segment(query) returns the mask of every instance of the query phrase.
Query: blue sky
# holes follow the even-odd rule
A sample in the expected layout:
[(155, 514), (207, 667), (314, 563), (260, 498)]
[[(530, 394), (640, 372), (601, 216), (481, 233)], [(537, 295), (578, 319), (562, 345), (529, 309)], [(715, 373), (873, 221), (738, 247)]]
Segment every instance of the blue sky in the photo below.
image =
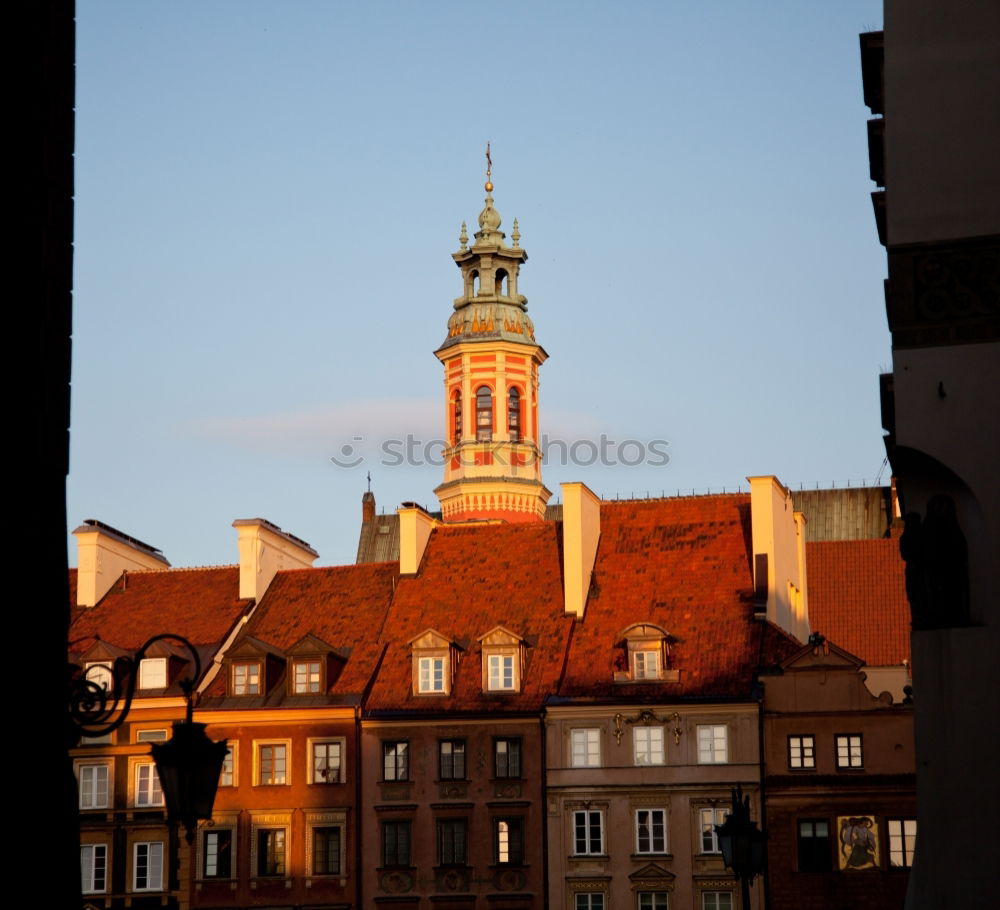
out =
[[(629, 461), (653, 440), (667, 444), (669, 464), (547, 464), (543, 478), (557, 496), (559, 482), (581, 479), (605, 497), (733, 489), (751, 474), (772, 473), (796, 488), (873, 482), (883, 461), (876, 377), (892, 363), (882, 293), (885, 262), (872, 217), (857, 34), (881, 27), (881, 2), (550, 2), (491, 4), (439, 2), (78, 2), (75, 271), (71, 462), (68, 490), (69, 528), (94, 517), (161, 548), (175, 566), (236, 562), (234, 519), (263, 516), (313, 544), (325, 565), (353, 561), (367, 471), (381, 509), (412, 499), (434, 507), (440, 468), (421, 457), (443, 426), (442, 373), (434, 355), (461, 284), (452, 260), (462, 220), (473, 225), (483, 203), (484, 146), (492, 142), (496, 204), (508, 236), (516, 216), (529, 258), (519, 279), (539, 341), (551, 355), (541, 375), (541, 430), (551, 439), (637, 441), (624, 450)], [(383, 443), (411, 436), (424, 464), (392, 465)], [(364, 461), (353, 469), (330, 462), (346, 444)]]

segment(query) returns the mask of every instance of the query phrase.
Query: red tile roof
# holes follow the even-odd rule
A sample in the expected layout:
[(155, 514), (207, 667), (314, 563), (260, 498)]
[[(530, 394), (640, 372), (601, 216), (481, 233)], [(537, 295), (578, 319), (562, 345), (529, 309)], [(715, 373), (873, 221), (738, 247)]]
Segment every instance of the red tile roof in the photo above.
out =
[[(181, 635), (197, 646), (218, 646), (250, 602), (239, 598), (239, 570), (237, 566), (192, 569), (132, 570), (124, 574), (96, 606), (89, 608), (73, 607), (69, 638), (73, 642), (83, 639), (75, 648), (89, 648), (88, 638), (99, 638), (121, 648), (135, 650), (153, 635), (169, 632)], [(71, 588), (75, 579), (76, 572), (70, 572)]]
[[(775, 626), (753, 620), (749, 495), (732, 494), (602, 504), (600, 538), (591, 593), (583, 622), (576, 630), (560, 695), (643, 700), (706, 696), (748, 696), (757, 665), (773, 665), (802, 646)], [(679, 683), (615, 683), (616, 662), (624, 658), (620, 633), (634, 622), (650, 622), (665, 628), (670, 636), (671, 668), (680, 671)]]
[[(550, 522), (537, 523), (439, 527), (432, 532), (417, 576), (400, 579), (382, 635), (388, 647), (367, 706), (372, 711), (440, 712), (445, 711), (537, 711), (547, 695), (555, 691), (563, 662), (567, 638), (574, 620), (564, 614), (561, 570), (560, 525)], [(520, 693), (513, 695), (483, 694), (478, 638), (501, 625), (528, 642), (527, 661)], [(450, 696), (412, 695), (412, 651), (407, 642), (431, 627), (463, 648)]]
[(398, 573), (398, 562), (290, 570), (277, 573), (244, 632), (285, 652), (309, 633), (335, 649), (351, 648), (350, 657), (331, 692), (361, 693), (367, 684), (381, 650), (378, 641)]
[(904, 564), (900, 556), (898, 538), (807, 542), (808, 609), (811, 628), (839, 646), (875, 666), (897, 665), (910, 658), (910, 616), (905, 591)]

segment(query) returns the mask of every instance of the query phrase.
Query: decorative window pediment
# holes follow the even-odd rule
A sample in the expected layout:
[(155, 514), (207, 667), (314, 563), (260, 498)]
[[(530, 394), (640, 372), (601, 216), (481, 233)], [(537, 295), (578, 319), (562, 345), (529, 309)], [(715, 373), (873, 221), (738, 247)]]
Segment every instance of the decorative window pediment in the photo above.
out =
[(484, 692), (501, 693), (517, 693), (521, 691), (526, 658), (526, 642), (520, 636), (501, 626), (497, 626), (479, 638), (482, 655), (482, 686)]
[(287, 650), (288, 662), (286, 678), (288, 695), (318, 695), (327, 693), (340, 674), (346, 661), (327, 643), (312, 634), (308, 634)]
[(227, 674), (227, 691), (230, 696), (246, 697), (263, 696), (273, 689), (284, 673), (287, 662), (285, 653), (258, 639), (248, 636), (228, 652), (224, 664)]
[(428, 629), (408, 642), (412, 653), (412, 690), (414, 694), (425, 695), (447, 695), (451, 692), (454, 675), (458, 665), (460, 649), (458, 645), (434, 629)]

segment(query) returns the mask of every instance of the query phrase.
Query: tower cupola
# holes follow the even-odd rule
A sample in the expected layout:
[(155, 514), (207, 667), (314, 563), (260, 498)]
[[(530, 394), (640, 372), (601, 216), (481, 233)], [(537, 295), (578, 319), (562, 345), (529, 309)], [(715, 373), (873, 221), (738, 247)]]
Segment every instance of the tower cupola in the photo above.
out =
[(541, 454), (538, 444), (538, 368), (549, 356), (535, 340), (534, 326), (527, 314), (527, 298), (518, 291), (519, 268), (529, 258), (521, 247), (518, 223), (514, 219), (510, 246), (500, 228), (502, 220), (493, 203), (492, 164), (488, 145), (486, 196), (471, 247), (464, 222), (459, 237), (460, 249), (452, 255), (462, 275), (462, 294), (454, 300), (445, 340), (435, 353), (445, 368), (447, 446), (444, 481), (436, 490), (445, 521), (495, 518), (511, 521), (542, 520), (550, 493), (541, 482)]

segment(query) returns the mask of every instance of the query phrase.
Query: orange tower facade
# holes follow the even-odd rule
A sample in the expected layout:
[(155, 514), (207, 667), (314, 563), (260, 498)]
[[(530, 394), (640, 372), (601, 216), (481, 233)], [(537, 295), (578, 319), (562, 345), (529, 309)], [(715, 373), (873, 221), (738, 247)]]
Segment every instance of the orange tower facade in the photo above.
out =
[(533, 323), (527, 314), (527, 298), (518, 291), (519, 268), (529, 258), (519, 244), (518, 223), (514, 220), (510, 246), (506, 245), (499, 214), (494, 207), (488, 168), (485, 205), (478, 218), (479, 228), (470, 247), (464, 222), (460, 237), (460, 250), (452, 255), (462, 274), (463, 292), (454, 302), (454, 312), (449, 319), (447, 337), (435, 353), (445, 368), (446, 442), (444, 480), (436, 489), (444, 521), (498, 519), (510, 522), (542, 521), (550, 492), (542, 483), (538, 428), (538, 368), (549, 356), (535, 340)]

